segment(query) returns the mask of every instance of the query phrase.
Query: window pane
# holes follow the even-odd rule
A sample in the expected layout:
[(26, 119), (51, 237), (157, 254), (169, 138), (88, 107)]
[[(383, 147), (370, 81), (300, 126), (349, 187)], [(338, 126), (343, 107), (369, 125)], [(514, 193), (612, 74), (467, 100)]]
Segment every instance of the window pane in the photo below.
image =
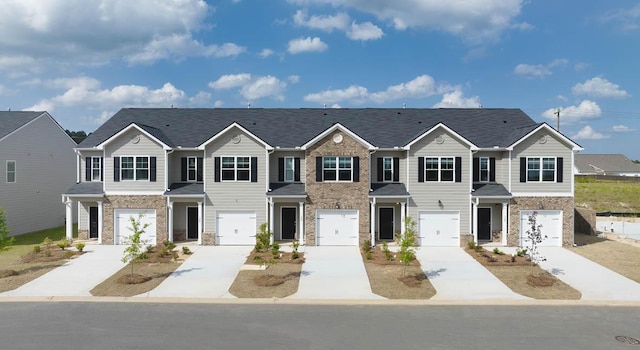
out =
[(15, 161), (9, 161), (5, 164), (7, 164), (7, 171), (14, 172), (15, 172)]
[(285, 165), (285, 167), (284, 180), (288, 182), (294, 181), (294, 159), (291, 157), (287, 157), (284, 159)]
[(453, 170), (454, 168), (454, 162), (453, 158), (442, 158), (441, 161), (441, 169)]
[(334, 157), (324, 157), (323, 160), (323, 168), (326, 169), (335, 169), (336, 167), (336, 158)]
[(351, 170), (339, 170), (339, 180), (342, 181), (351, 181)]
[(136, 180), (148, 180), (148, 176), (149, 172), (147, 169), (136, 169)]
[(196, 165), (196, 158), (194, 157), (189, 157), (188, 160), (188, 168), (193, 169), (195, 169)]
[(231, 169), (235, 168), (235, 161), (234, 157), (222, 157), (221, 162), (222, 169), (223, 168), (231, 168)]
[(133, 180), (134, 178), (134, 173), (133, 169), (122, 169), (121, 174), (122, 172), (122, 177), (121, 175), (122, 180)]
[(543, 158), (543, 169), (548, 170), (554, 170), (555, 168), (555, 158)]
[(539, 170), (529, 170), (527, 173), (527, 181), (539, 181), (540, 179), (540, 174)]
[(540, 181), (540, 158), (527, 158), (527, 181), (531, 181), (534, 182), (536, 181)]
[(479, 167), (480, 167), (479, 171), (480, 175), (480, 179), (479, 179), (481, 182), (485, 182), (489, 181), (489, 160), (490, 159), (482, 157), (484, 158), (479, 158)]
[(188, 173), (188, 181), (195, 181), (196, 179), (196, 170), (189, 170)]
[(138, 169), (145, 168), (143, 169), (148, 169), (149, 165), (148, 164), (148, 157), (136, 157), (136, 168)]
[(235, 170), (222, 170), (221, 173), (221, 179), (227, 181), (231, 181), (235, 180)]
[(432, 169), (438, 169), (438, 158), (426, 158), (425, 161), (425, 165), (427, 170)]
[(351, 157), (339, 157), (339, 168), (342, 169), (351, 169)]
[(386, 181), (392, 181), (393, 179), (393, 158), (388, 157), (384, 157), (386, 158), (383, 158), (383, 180)]
[(324, 181), (335, 181), (336, 179), (336, 171), (334, 170), (324, 170), (323, 173), (323, 177)]
[(121, 157), (121, 168), (124, 169), (133, 169), (133, 157)]
[(250, 158), (248, 157), (237, 157), (237, 168), (240, 169), (249, 169), (250, 165)]
[(250, 171), (248, 170), (238, 170), (237, 173), (237, 180), (240, 181), (248, 181), (250, 178)]

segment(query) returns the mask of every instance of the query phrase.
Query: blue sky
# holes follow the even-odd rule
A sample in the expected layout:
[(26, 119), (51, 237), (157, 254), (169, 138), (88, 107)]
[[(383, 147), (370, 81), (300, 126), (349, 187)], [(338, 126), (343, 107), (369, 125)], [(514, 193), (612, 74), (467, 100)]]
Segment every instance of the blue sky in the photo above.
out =
[(0, 17), (0, 108), (4, 110), (48, 110), (65, 129), (92, 131), (122, 107), (248, 107), (344, 107), (469, 107), (521, 108), (535, 120), (557, 125), (553, 112), (560, 107), (561, 131), (583, 146), (586, 153), (623, 153), (633, 159), (640, 159), (640, 120), (638, 52), (640, 48), (640, 1), (446, 0), (219, 0), (4, 0)]

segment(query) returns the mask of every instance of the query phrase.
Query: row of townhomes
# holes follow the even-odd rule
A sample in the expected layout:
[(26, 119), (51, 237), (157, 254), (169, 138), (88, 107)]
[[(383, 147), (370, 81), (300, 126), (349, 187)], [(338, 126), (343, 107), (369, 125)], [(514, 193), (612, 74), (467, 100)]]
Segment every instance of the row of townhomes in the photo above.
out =
[[(306, 245), (361, 245), (367, 240), (374, 242), (388, 241), (405, 230), (405, 218), (410, 217), (416, 222), (421, 246), (460, 246), (471, 240), (518, 247), (529, 215), (536, 211), (546, 239), (544, 245), (558, 246), (573, 244), (574, 192), (573, 167), (574, 155), (581, 147), (545, 123), (537, 123), (519, 109), (173, 109), (122, 109), (77, 147), (77, 183), (62, 195), (70, 218), (77, 202), (79, 238), (94, 238), (103, 244), (121, 244), (130, 233), (130, 217), (140, 217), (148, 225), (143, 238), (151, 243), (165, 241), (192, 241), (205, 245), (251, 245), (261, 224), (266, 223), (277, 241), (297, 240)], [(69, 223), (66, 234), (71, 235), (72, 227)]]

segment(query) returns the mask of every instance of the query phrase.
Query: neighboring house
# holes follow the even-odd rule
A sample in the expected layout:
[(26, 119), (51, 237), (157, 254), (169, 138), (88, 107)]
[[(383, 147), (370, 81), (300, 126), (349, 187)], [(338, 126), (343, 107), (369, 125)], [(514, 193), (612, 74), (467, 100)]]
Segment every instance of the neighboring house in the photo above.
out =
[[(75, 182), (76, 155), (74, 151), (76, 144), (47, 112), (1, 111), (0, 116), (0, 196), (0, 207), (5, 208), (8, 227), (11, 235), (16, 235), (39, 230), (62, 226), (65, 219), (65, 208), (60, 196)], [(73, 215), (69, 222), (73, 223)]]
[(548, 238), (543, 245), (573, 245), (574, 190), (573, 173), (574, 153), (582, 148), (545, 123), (536, 123), (519, 109), (122, 109), (77, 147), (82, 160), (78, 167), (78, 183), (64, 195), (68, 203), (79, 202), (79, 235), (94, 238), (103, 244), (120, 244), (130, 233), (130, 218), (143, 213), (142, 221), (148, 224), (144, 239), (150, 242), (193, 240), (206, 245), (252, 245), (260, 225), (266, 222), (277, 240), (297, 240), (308, 245), (360, 245), (367, 240), (374, 242), (392, 240), (395, 234), (405, 230), (405, 217), (410, 216), (418, 225), (420, 244), (427, 246), (461, 246), (472, 240), (514, 246), (519, 245), (526, 220), (533, 211), (539, 211), (538, 221)]
[(575, 174), (578, 175), (629, 176), (640, 176), (640, 164), (635, 163), (622, 154), (576, 154), (575, 161)]

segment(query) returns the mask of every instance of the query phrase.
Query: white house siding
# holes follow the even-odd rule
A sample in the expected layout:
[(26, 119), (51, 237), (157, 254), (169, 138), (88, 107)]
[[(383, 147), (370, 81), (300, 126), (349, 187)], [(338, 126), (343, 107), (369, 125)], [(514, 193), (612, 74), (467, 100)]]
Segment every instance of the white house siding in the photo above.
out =
[(373, 183), (380, 182), (377, 177), (378, 171), (378, 166), (377, 159), (386, 157), (399, 158), (399, 182), (406, 182), (406, 151), (396, 151), (398, 152), (390, 151), (379, 151), (372, 154), (370, 161), (371, 161), (371, 182)]
[[(169, 178), (168, 185), (178, 182), (182, 182), (182, 169), (181, 158), (188, 157), (204, 157), (204, 152), (200, 151), (181, 151), (177, 150), (169, 154)], [(203, 164), (204, 168), (207, 166)]]
[[(125, 133), (105, 146), (104, 168), (105, 172), (104, 176), (106, 192), (117, 191), (129, 191), (133, 192), (156, 191), (160, 192), (165, 190), (164, 183), (165, 152), (161, 145), (134, 128)], [(156, 182), (152, 182), (147, 180), (139, 181), (124, 181), (114, 182), (114, 157), (121, 157), (124, 156), (156, 156)], [(139, 143), (132, 143), (131, 139), (138, 134), (140, 137)]]
[[(61, 194), (67, 191), (76, 181), (76, 156), (73, 149), (77, 144), (45, 113), (30, 122), (21, 129), (8, 136), (0, 142), (0, 205), (6, 212), (7, 224), (11, 236), (64, 225), (65, 219), (65, 207), (61, 199)], [(6, 183), (6, 160), (16, 160), (16, 183)]]
[(269, 176), (270, 182), (278, 182), (279, 176), (279, 158), (290, 157), (294, 157), (300, 158), (300, 182), (305, 182), (306, 167), (305, 160), (305, 155), (304, 151), (276, 151), (270, 155), (269, 168)]
[[(256, 233), (260, 224), (267, 222), (266, 211), (266, 151), (264, 146), (237, 128), (232, 128), (218, 138), (207, 145), (205, 151), (206, 156), (205, 161), (206, 166), (205, 173), (206, 192), (205, 197), (205, 234), (202, 244), (211, 244), (216, 227), (216, 210), (245, 210), (256, 211)], [(233, 182), (229, 181), (215, 182), (215, 168), (214, 157), (222, 157), (224, 156), (240, 156), (257, 157), (257, 182)], [(234, 144), (231, 139), (236, 135), (240, 135), (241, 141)]]
[[(409, 153), (409, 184), (411, 197), (408, 214), (418, 223), (418, 211), (431, 210), (460, 211), (460, 231), (462, 235), (469, 234), (471, 205), (470, 196), (470, 185), (471, 181), (470, 160), (471, 153), (468, 146), (444, 130), (440, 129), (433, 132), (411, 146)], [(446, 156), (462, 158), (462, 182), (418, 182), (418, 158), (427, 156)], [(443, 138), (444, 142), (439, 144), (434, 141), (439, 135)], [(438, 200), (442, 201), (443, 207), (439, 206)]]
[(80, 182), (86, 182), (91, 181), (91, 179), (87, 179), (86, 176), (86, 157), (103, 157), (103, 151), (88, 151), (84, 150), (86, 151), (81, 151), (80, 160)]

